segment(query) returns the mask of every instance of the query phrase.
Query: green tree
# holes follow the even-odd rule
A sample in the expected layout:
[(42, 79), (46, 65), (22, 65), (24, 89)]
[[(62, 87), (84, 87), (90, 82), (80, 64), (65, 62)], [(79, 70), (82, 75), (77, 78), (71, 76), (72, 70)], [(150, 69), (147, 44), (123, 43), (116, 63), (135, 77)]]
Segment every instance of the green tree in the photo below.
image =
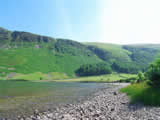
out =
[(160, 87), (160, 58), (156, 58), (155, 62), (150, 65), (148, 71), (146, 73), (147, 78), (151, 81), (151, 85), (156, 87)]
[(111, 74), (112, 73), (112, 69), (111, 68), (108, 64), (104, 63), (99, 63), (95, 64), (87, 64), (80, 66), (80, 68), (75, 71), (77, 75), (82, 76), (87, 76), (96, 75), (107, 74)]
[(140, 71), (139, 70), (137, 77), (137, 83), (139, 83), (145, 80), (144, 74)]

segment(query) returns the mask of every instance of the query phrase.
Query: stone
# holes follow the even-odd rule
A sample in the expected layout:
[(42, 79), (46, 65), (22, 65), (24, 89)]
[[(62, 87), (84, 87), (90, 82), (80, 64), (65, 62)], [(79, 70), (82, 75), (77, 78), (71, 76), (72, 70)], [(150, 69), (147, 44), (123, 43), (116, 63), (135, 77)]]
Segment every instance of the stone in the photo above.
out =
[(111, 111), (114, 111), (115, 109), (116, 108), (111, 108)]
[(70, 104), (59, 106), (50, 111), (45, 112), (41, 113), (40, 114), (38, 110), (35, 110), (34, 115), (29, 118), (24, 119), (27, 120), (148, 120), (146, 119), (160, 120), (160, 107), (147, 107), (141, 104), (129, 104), (129, 98), (123, 93), (119, 93), (119, 89), (123, 87), (121, 86), (117, 87), (104, 89), (102, 89), (94, 94), (92, 97), (86, 99), (76, 104)]
[(39, 113), (40, 112), (36, 109), (34, 112), (34, 115), (38, 115)]
[(118, 95), (118, 93), (116, 92), (113, 93), (114, 95)]

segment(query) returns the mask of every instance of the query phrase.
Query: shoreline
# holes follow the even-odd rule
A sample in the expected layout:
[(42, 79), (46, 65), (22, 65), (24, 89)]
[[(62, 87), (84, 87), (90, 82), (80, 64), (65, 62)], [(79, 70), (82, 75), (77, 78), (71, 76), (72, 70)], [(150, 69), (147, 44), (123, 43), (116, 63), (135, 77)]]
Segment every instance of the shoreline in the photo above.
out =
[(144, 106), (141, 104), (131, 104), (129, 103), (129, 99), (126, 94), (118, 92), (123, 87), (129, 85), (127, 84), (123, 84), (122, 82), (121, 86), (118, 82), (118, 86), (116, 85), (115, 87), (111, 88), (105, 88), (95, 93), (84, 100), (79, 102), (78, 104), (67, 104), (62, 106), (58, 106), (53, 110), (49, 110), (45, 112), (42, 112), (42, 113), (37, 110), (36, 109), (33, 115), (29, 117), (21, 116), (17, 117), (18, 120), (145, 120), (149, 119), (158, 120), (160, 119), (160, 107), (156, 107)]

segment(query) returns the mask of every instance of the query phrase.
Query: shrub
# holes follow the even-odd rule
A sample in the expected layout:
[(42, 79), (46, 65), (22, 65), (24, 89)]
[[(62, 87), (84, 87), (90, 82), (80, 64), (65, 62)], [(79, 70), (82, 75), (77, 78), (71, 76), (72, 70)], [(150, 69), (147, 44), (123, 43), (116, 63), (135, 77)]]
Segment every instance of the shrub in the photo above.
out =
[(155, 87), (160, 87), (160, 59), (156, 60), (153, 64), (150, 65), (148, 71), (146, 73), (147, 78), (150, 80), (150, 84)]
[(143, 82), (145, 79), (144, 74), (140, 71), (139, 70), (137, 77), (137, 83)]
[(120, 91), (125, 93), (130, 96), (131, 100), (131, 103), (138, 103), (136, 102), (140, 103), (138, 102), (145, 104), (143, 105), (159, 106), (160, 106), (160, 90), (159, 88), (155, 88), (150, 86), (145, 83), (147, 82), (140, 82), (142, 83), (134, 84), (130, 85), (125, 88), (122, 88)]
[(152, 86), (152, 81), (148, 80), (146, 81), (147, 85)]

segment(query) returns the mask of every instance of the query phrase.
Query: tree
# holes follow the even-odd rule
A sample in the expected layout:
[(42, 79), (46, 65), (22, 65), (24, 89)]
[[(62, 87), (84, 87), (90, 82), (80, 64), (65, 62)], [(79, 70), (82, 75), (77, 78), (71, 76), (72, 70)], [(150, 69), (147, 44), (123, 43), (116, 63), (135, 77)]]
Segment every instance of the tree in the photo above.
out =
[(151, 85), (156, 87), (160, 87), (160, 58), (159, 58), (155, 60), (155, 62), (150, 65), (148, 71), (146, 73), (147, 78), (151, 81)]
[(89, 64), (81, 65), (80, 68), (75, 71), (76, 74), (80, 76), (87, 76), (96, 75), (107, 74), (111, 74), (112, 73), (112, 69), (111, 68), (108, 64), (104, 63), (99, 63), (95, 64)]
[(135, 63), (127, 62), (126, 63), (120, 62), (114, 62), (111, 67), (112, 67), (113, 70), (119, 73), (135, 73), (133, 74), (137, 73), (138, 70), (139, 72), (139, 68)]
[(137, 79), (137, 83), (139, 83), (145, 80), (144, 74), (140, 71), (138, 73)]

